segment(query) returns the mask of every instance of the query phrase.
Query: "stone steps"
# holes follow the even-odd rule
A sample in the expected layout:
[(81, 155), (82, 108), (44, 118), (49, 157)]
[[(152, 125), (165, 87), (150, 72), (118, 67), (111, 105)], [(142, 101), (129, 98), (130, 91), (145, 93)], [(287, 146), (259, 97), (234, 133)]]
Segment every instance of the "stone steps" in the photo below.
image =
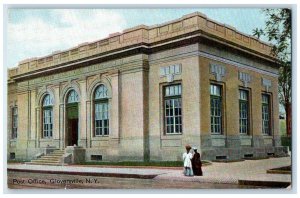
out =
[(48, 154), (47, 156), (59, 157), (63, 155), (64, 153), (60, 154)]
[(60, 160), (58, 159), (36, 159), (38, 160), (33, 160), (30, 162), (46, 162), (55, 163), (59, 163)]
[(45, 158), (59, 158), (64, 154), (60, 155), (47, 155), (41, 157)]
[(54, 150), (53, 152), (47, 155), (41, 156), (41, 157), (37, 159), (31, 160), (32, 161), (25, 164), (36, 165), (62, 165), (60, 160), (64, 154), (64, 150)]
[(32, 165), (50, 165), (57, 166), (61, 166), (62, 164), (57, 163), (45, 162), (28, 162), (25, 164)]

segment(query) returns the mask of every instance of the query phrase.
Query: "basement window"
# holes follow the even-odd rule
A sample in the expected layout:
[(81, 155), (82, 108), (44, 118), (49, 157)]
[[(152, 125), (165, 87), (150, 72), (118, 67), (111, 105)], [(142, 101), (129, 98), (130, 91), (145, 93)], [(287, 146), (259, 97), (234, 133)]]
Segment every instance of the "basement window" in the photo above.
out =
[(227, 159), (227, 156), (216, 156), (216, 160), (222, 160)]
[(253, 156), (253, 154), (244, 154), (244, 158), (252, 158)]
[(98, 161), (102, 161), (102, 155), (91, 155), (91, 160)]
[(10, 160), (15, 160), (15, 153), (10, 153)]

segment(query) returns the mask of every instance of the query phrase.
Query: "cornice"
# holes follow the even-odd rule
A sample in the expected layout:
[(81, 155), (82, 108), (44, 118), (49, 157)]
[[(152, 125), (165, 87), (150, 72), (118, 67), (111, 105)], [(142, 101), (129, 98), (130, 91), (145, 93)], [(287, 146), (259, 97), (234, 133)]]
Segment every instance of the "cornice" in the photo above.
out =
[(9, 79), (17, 79), (22, 77), (31, 76), (34, 74), (39, 74), (53, 70), (59, 69), (76, 64), (84, 65), (83, 61), (87, 63), (96, 57), (97, 60), (100, 57), (109, 57), (113, 54), (127, 53), (130, 52), (136, 54), (138, 49), (139, 52), (146, 49), (149, 52), (160, 45), (164, 45), (173, 40), (177, 40), (179, 37), (188, 40), (188, 38), (185, 38), (200, 32), (201, 34), (218, 41), (222, 41), (225, 45), (236, 46), (239, 50), (243, 50), (256, 56), (275, 61), (274, 57), (270, 55), (271, 49), (271, 45), (261, 41), (251, 36), (241, 33), (234, 28), (225, 24), (221, 24), (206, 17), (206, 15), (205, 15), (198, 12), (186, 15), (178, 19), (154, 26), (148, 26), (142, 25), (127, 29), (120, 33), (112, 33), (107, 38), (89, 43), (84, 43), (70, 49), (63, 51), (57, 51), (44, 57), (27, 59), (20, 62), (18, 67), (9, 70)]

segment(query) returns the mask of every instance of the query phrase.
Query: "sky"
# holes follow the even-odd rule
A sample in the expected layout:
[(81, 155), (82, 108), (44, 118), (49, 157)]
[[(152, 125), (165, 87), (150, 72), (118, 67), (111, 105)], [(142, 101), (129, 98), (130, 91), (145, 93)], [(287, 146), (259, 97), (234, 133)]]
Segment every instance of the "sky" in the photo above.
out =
[[(204, 14), (208, 17), (221, 23), (225, 23), (234, 27), (238, 30), (247, 34), (252, 35), (253, 28), (263, 28), (265, 23), (265, 17), (259, 8), (186, 8), (176, 9), (172, 8), (164, 9), (79, 9), (21, 9), (11, 8), (8, 10), (6, 34), (6, 56), (5, 65), (9, 68), (17, 66), (19, 62), (28, 58), (39, 57), (45, 56), (59, 50), (65, 50), (69, 48), (74, 47), (81, 43), (95, 41), (107, 37), (110, 33), (121, 32), (125, 29), (133, 27), (141, 24), (148, 25), (153, 25), (162, 23), (182, 17), (184, 15), (198, 11)], [(266, 41), (264, 38), (261, 39)]]

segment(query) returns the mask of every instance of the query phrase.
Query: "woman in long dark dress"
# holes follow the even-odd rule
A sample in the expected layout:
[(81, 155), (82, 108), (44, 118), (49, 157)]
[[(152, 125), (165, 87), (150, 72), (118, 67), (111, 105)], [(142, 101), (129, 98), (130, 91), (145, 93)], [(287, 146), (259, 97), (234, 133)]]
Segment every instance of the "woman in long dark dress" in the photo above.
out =
[(200, 153), (197, 152), (197, 148), (193, 148), (194, 152), (194, 154), (192, 160), (192, 168), (195, 176), (203, 176), (202, 168), (202, 164), (201, 160)]

